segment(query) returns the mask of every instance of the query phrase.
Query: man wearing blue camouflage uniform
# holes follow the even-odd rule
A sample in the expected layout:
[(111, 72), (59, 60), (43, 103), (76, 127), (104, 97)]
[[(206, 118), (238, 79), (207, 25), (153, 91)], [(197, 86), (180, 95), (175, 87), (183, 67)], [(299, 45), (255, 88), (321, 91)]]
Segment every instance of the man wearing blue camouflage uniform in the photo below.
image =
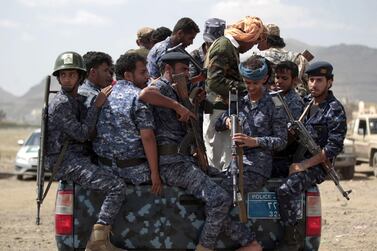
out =
[(154, 125), (153, 116), (151, 110), (145, 102), (174, 109), (181, 120), (187, 120), (191, 113), (185, 108), (177, 102), (169, 99), (153, 90), (142, 91), (146, 86), (149, 76), (146, 67), (146, 60), (142, 55), (132, 52), (127, 52), (117, 60), (115, 71), (118, 80), (100, 114), (97, 126), (97, 135), (94, 141), (94, 150), (99, 157), (99, 164), (104, 168), (106, 168), (118, 174), (127, 181), (136, 185), (152, 181), (152, 193), (159, 194), (161, 191), (161, 182), (158, 169), (158, 159), (157, 150), (154, 132)]
[(93, 143), (94, 150), (99, 157), (99, 162), (101, 166), (112, 169), (128, 182), (138, 185), (152, 180), (152, 192), (158, 194), (161, 190), (161, 182), (158, 170), (158, 160), (157, 151), (154, 133), (154, 125), (152, 112), (146, 104), (139, 99), (140, 91), (145, 87), (148, 80), (148, 73), (145, 66), (146, 62), (144, 58), (139, 54), (135, 53), (126, 53), (120, 57), (117, 61), (115, 69), (118, 81), (108, 99), (108, 103), (103, 108), (100, 114), (97, 126), (97, 136)]
[(280, 207), (280, 213), (283, 221), (286, 227), (284, 241), (292, 246), (297, 245), (295, 236), (298, 232), (295, 226), (297, 223), (297, 217), (299, 209), (293, 201), (303, 192), (315, 184), (319, 184), (324, 181), (326, 174), (320, 163), (327, 161), (332, 161), (343, 150), (343, 141), (345, 137), (347, 128), (346, 125), (346, 115), (342, 104), (337, 100), (329, 89), (331, 88), (333, 81), (332, 65), (328, 62), (320, 61), (310, 65), (306, 71), (309, 79), (308, 83), (310, 94), (307, 98), (307, 101), (312, 101), (309, 112), (304, 123), (306, 128), (317, 144), (322, 148), (322, 152), (314, 156), (305, 155), (303, 160), (298, 163), (293, 163), (290, 167), (288, 179), (278, 188), (277, 194)]
[[(266, 88), (266, 84), (268, 77), (268, 69), (266, 61), (257, 56), (253, 56), (239, 65), (239, 69), (247, 88), (248, 94), (239, 101), (239, 119), (241, 123), (242, 133), (236, 133), (232, 139), (244, 150), (243, 162), (244, 166), (243, 177), (244, 175), (244, 189), (245, 193), (258, 190), (263, 187), (270, 176), (272, 168), (272, 152), (283, 149), (286, 145), (287, 141), (287, 135), (286, 118), (282, 107), (276, 107)], [(216, 124), (216, 130), (225, 130), (231, 128), (231, 121), (228, 111), (221, 115)], [(227, 188), (231, 188), (232, 181), (230, 176), (225, 182)]]
[(110, 242), (109, 238), (111, 225), (114, 221), (125, 198), (126, 186), (122, 179), (91, 163), (90, 158), (86, 153), (86, 149), (83, 143), (88, 140), (90, 135), (94, 131), (100, 109), (105, 102), (107, 97), (111, 91), (111, 87), (104, 88), (92, 102), (85, 116), (83, 116), (84, 107), (83, 104), (84, 98), (77, 93), (79, 85), (84, 80), (86, 71), (84, 65), (82, 57), (78, 54), (74, 52), (64, 52), (58, 56), (56, 60), (53, 75), (57, 77), (61, 88), (49, 105), (47, 129), (48, 131), (47, 144), (46, 163), (50, 170), (56, 170), (56, 174), (55, 178), (73, 182), (87, 189), (93, 189), (98, 190), (106, 194), (105, 199), (99, 213), (97, 223), (94, 225), (91, 237), (86, 246), (86, 251), (117, 251), (124, 250), (115, 247)]
[(155, 44), (149, 52), (147, 58), (147, 67), (151, 78), (156, 79), (161, 75), (160, 69), (161, 61), (161, 57), (166, 53), (167, 49), (171, 48), (178, 45), (178, 44), (182, 43), (182, 48), (185, 48), (193, 43), (194, 38), (195, 38), (197, 33), (199, 33), (199, 28), (195, 22), (191, 19), (187, 17), (179, 19), (172, 31), (172, 35), (166, 38), (165, 40)]
[[(78, 93), (85, 98), (84, 104), (87, 110), (89, 108), (92, 102), (101, 91), (101, 89), (106, 87), (110, 85), (112, 81), (112, 77), (111, 68), (113, 64), (112, 58), (108, 54), (101, 52), (90, 51), (83, 55), (83, 58), (87, 74), (86, 78), (83, 83), (83, 84), (79, 86)], [(87, 147), (88, 154), (91, 156), (91, 161), (96, 164), (98, 164), (97, 157), (93, 151), (92, 142), (92, 138), (96, 135), (93, 133), (90, 138), (85, 144)], [(84, 117), (86, 113), (84, 110)]]
[(85, 105), (88, 109), (93, 99), (100, 93), (101, 89), (107, 87), (112, 83), (112, 79), (111, 68), (113, 64), (112, 58), (108, 54), (101, 52), (90, 51), (83, 55), (83, 57), (87, 73), (87, 76), (82, 85), (79, 86), (78, 92), (80, 95), (86, 97)]
[[(238, 250), (259, 250), (255, 238), (244, 225), (237, 224), (229, 219), (228, 213), (231, 205), (231, 200), (227, 192), (208, 177), (198, 166), (194, 157), (187, 153), (178, 153), (178, 148), (186, 133), (184, 126), (181, 122), (177, 120), (173, 110), (157, 107), (153, 107), (153, 113), (155, 121), (156, 135), (160, 158), (159, 162), (160, 174), (164, 182), (168, 185), (181, 187), (197, 198), (203, 200), (206, 205), (206, 220), (199, 239), (199, 243), (196, 248), (197, 251), (205, 251), (214, 250), (217, 238), (222, 229), (227, 229), (226, 233), (230, 234), (234, 240), (238, 241), (243, 246)], [(172, 84), (172, 74), (184, 73), (188, 79), (189, 75), (189, 57), (183, 53), (177, 52), (171, 52), (164, 55), (161, 59), (163, 63), (163, 76), (152, 84), (158, 88), (162, 94), (175, 100), (179, 100), (177, 93)]]
[[(294, 119), (298, 120), (302, 113), (304, 109), (304, 103), (302, 99), (299, 94), (295, 91), (294, 87), (298, 76), (298, 69), (297, 65), (293, 62), (289, 61), (284, 61), (276, 65), (275, 70), (275, 80), (276, 88), (281, 91), (281, 94), (287, 105)], [(289, 135), (287, 147), (283, 151), (274, 152), (273, 159), (273, 164), (272, 177), (288, 177), (289, 167), (293, 160), (293, 156), (297, 149), (298, 143), (294, 139), (293, 135)]]

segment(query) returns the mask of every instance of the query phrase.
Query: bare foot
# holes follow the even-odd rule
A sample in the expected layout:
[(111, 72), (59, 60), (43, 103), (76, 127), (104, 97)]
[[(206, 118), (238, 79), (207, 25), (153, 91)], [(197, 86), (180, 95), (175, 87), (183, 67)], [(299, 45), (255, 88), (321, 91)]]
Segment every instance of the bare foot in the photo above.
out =
[(235, 251), (261, 251), (263, 250), (261, 245), (256, 241), (254, 239), (254, 241), (246, 246), (240, 248)]

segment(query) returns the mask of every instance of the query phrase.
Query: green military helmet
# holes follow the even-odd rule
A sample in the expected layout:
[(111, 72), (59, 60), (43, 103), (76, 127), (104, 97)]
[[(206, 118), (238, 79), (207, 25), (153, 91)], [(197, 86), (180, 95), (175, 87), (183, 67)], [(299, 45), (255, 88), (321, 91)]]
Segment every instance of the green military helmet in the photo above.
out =
[(54, 76), (58, 76), (58, 72), (61, 70), (65, 70), (76, 69), (82, 74), (80, 75), (85, 75), (86, 73), (86, 68), (82, 56), (76, 52), (68, 51), (69, 52), (64, 52), (60, 54), (57, 58), (55, 62), (53, 74)]

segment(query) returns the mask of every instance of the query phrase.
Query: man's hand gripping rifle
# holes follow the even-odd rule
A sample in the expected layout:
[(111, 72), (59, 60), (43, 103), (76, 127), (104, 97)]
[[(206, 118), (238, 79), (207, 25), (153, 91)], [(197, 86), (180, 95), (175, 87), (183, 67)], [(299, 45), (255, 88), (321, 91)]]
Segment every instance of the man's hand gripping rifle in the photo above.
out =
[(182, 43), (179, 44), (171, 48), (167, 49), (167, 52), (175, 51), (180, 52), (185, 54), (189, 57), (190, 61), (200, 72), (201, 73), (197, 75), (192, 77), (190, 80), (190, 82), (194, 84), (199, 82), (201, 81), (205, 81), (207, 77), (207, 70), (206, 68), (202, 68), (196, 60), (182, 47)]
[(241, 132), (241, 128), (240, 123), (238, 116), (238, 90), (237, 86), (231, 85), (229, 91), (229, 106), (228, 110), (231, 122), (231, 128), (232, 146), (231, 151), (232, 155), (232, 159), (230, 165), (229, 172), (232, 178), (233, 198), (233, 202), (234, 206), (239, 206), (239, 213), (240, 221), (245, 223), (247, 220), (246, 210), (244, 198), (243, 175), (243, 149), (237, 145), (233, 138), (235, 134)]
[[(305, 147), (313, 156), (320, 154), (322, 150), (315, 142), (301, 121), (307, 112), (310, 106), (307, 107), (299, 119), (300, 120), (295, 120), (292, 115), (285, 101), (281, 95), (281, 91), (277, 92), (272, 92), (270, 93), (273, 97), (275, 103), (280, 103), (284, 107), (285, 111), (288, 116), (289, 123), (288, 124), (288, 131), (293, 132), (301, 146)], [(338, 175), (335, 170), (333, 165), (330, 160), (326, 159), (321, 164), (324, 169), (330, 178), (335, 184), (338, 189), (343, 196), (348, 200), (350, 199), (348, 195), (353, 191), (351, 190), (345, 191), (340, 184)]]
[[(194, 143), (195, 149), (195, 153), (198, 160), (199, 166), (206, 173), (208, 169), (208, 161), (205, 149), (204, 143), (200, 134), (199, 125), (198, 121), (190, 117), (189, 123), (188, 132), (182, 141), (179, 148), (181, 149), (185, 148), (189, 148), (192, 143)], [(182, 73), (178, 74), (173, 74), (174, 86), (176, 90), (180, 100), (182, 104), (191, 111), (195, 110), (190, 100), (187, 88), (188, 82), (186, 76)], [(182, 152), (187, 152), (186, 150)]]

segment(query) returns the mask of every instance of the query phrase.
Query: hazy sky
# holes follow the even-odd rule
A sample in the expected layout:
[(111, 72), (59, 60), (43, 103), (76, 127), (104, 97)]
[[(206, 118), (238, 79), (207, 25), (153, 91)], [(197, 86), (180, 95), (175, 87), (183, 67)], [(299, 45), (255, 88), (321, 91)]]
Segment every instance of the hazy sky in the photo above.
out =
[[(136, 32), (142, 26), (158, 27), (165, 26), (172, 29), (178, 19), (185, 16), (190, 17), (203, 29), (204, 20), (213, 17), (218, 17), (226, 20), (229, 25), (247, 15), (260, 17), (265, 24), (272, 23), (279, 24), (281, 31), (281, 36), (285, 38), (293, 38), (312, 45), (320, 45), (327, 46), (341, 43), (366, 45), (377, 49), (377, 20), (376, 15), (377, 1), (325, 0), (307, 1), (291, 0), (235, 0), (231, 1), (223, 0), (177, 0), (173, 1), (161, 0), (150, 1), (136, 0), (1, 0), (0, 19), (0, 87), (16, 95), (22, 95), (32, 86), (39, 82), (44, 76), (51, 73), (55, 59), (59, 53), (69, 50), (77, 51), (82, 54), (90, 50), (103, 51), (111, 55), (115, 61), (118, 57), (128, 49), (135, 48)], [(202, 32), (194, 40), (194, 45), (188, 48), (189, 52), (202, 43)]]

